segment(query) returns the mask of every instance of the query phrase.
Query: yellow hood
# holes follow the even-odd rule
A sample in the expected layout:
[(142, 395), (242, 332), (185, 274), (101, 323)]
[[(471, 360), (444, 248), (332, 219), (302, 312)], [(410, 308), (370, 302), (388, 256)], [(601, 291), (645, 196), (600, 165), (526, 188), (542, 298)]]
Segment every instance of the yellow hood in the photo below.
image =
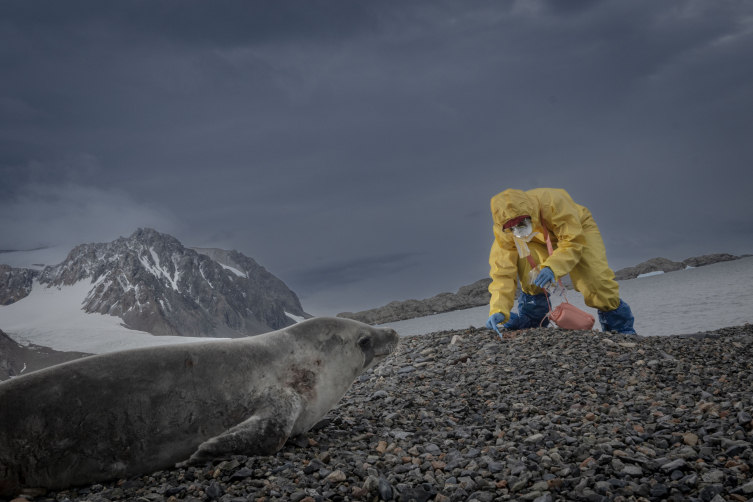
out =
[(505, 223), (512, 219), (525, 215), (531, 216), (533, 227), (538, 226), (539, 220), (539, 204), (536, 198), (521, 190), (513, 189), (508, 189), (491, 198), (491, 211), (493, 216), (494, 224), (503, 227)]

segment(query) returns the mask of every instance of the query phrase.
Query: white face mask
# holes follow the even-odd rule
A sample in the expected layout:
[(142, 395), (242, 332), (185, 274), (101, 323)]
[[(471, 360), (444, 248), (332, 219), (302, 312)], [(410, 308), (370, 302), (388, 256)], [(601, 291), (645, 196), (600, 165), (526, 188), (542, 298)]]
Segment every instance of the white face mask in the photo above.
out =
[(512, 232), (515, 237), (519, 238), (523, 238), (527, 237), (531, 234), (533, 230), (531, 221), (528, 217), (520, 224), (512, 228)]

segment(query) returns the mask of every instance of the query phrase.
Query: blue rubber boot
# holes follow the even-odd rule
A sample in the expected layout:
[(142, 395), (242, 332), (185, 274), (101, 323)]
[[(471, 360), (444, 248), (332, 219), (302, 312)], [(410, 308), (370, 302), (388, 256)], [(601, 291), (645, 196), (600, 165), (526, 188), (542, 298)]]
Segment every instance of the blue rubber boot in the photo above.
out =
[(598, 311), (598, 316), (603, 332), (615, 331), (624, 334), (638, 335), (634, 329), (634, 317), (628, 304), (621, 300), (617, 309), (608, 312)]
[(540, 327), (545, 327), (549, 325), (549, 319), (544, 317), (549, 313), (549, 306), (545, 294), (531, 295), (521, 292), (518, 301), (518, 313), (510, 313), (510, 320), (502, 327), (509, 330), (519, 330)]

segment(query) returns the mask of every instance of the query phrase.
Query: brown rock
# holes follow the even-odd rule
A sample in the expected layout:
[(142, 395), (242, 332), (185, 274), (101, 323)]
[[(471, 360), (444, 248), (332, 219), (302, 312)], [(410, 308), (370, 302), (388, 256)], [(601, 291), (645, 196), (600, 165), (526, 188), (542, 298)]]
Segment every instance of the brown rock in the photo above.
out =
[(306, 497), (302, 499), (301, 502), (315, 502), (315, 499), (312, 497)]
[(441, 494), (437, 494), (434, 499), (435, 502), (447, 502), (450, 500), (449, 497), (446, 496), (440, 493)]
[(582, 469), (586, 469), (591, 464), (596, 464), (596, 460), (594, 458), (590, 457), (589, 457), (583, 461), (580, 465), (581, 470)]
[(376, 449), (377, 452), (381, 454), (382, 454), (386, 451), (387, 447), (387, 442), (385, 441), (380, 441), (377, 446)]
[(496, 482), (496, 486), (499, 490), (500, 489), (507, 487), (507, 481), (505, 480), (501, 480)]
[(633, 430), (638, 433), (641, 434), (645, 432), (644, 428), (641, 425), (637, 424), (633, 426)]
[(329, 452), (323, 452), (318, 455), (318, 457), (323, 463), (328, 464), (331, 460), (331, 456)]
[(697, 435), (692, 433), (688, 433), (690, 434), (686, 434), (683, 438), (683, 441), (688, 445), (693, 446), (697, 445), (699, 439)]
[(446, 467), (446, 463), (442, 461), (432, 461), (431, 464), (433, 469), (436, 470), (441, 470), (445, 468)]
[(707, 402), (709, 403), (701, 403), (698, 407), (698, 408), (701, 412), (706, 413), (710, 411), (713, 407), (713, 403)]
[(325, 481), (332, 483), (338, 483), (343, 482), (347, 480), (347, 476), (340, 470), (336, 470), (331, 473), (325, 478)]
[(590, 412), (586, 414), (585, 417), (587, 420), (591, 421), (595, 420), (595, 414)]
[(548, 480), (547, 482), (549, 489), (559, 488), (561, 487), (563, 483), (563, 479), (561, 478), (556, 478), (554, 479)]
[(358, 499), (364, 498), (368, 496), (369, 492), (369, 491), (363, 488), (355, 487), (353, 487), (352, 496), (353, 498)]

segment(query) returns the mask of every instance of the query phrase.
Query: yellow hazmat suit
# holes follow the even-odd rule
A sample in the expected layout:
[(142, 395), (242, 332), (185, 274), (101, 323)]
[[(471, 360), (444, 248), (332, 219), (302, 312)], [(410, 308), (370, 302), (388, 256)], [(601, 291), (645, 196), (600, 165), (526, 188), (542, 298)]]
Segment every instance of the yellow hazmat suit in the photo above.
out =
[[(586, 305), (604, 312), (614, 311), (620, 305), (619, 288), (613, 272), (608, 266), (605, 248), (598, 228), (589, 210), (575, 203), (564, 189), (539, 188), (527, 191), (509, 189), (495, 196), (491, 200), (495, 239), (490, 254), (490, 261), (492, 282), (488, 288), (491, 294), (490, 315), (501, 312), (509, 321), (517, 284), (517, 277), (521, 279), (521, 288), (525, 293), (533, 295), (543, 293), (542, 289), (529, 282), (530, 263), (524, 255), (520, 257), (511, 230), (503, 230), (504, 223), (526, 214), (531, 217), (534, 232), (540, 232), (527, 244), (531, 254), (537, 264), (551, 269), (557, 279), (569, 273), (575, 289), (583, 294)], [(553, 255), (549, 256), (542, 227), (540, 213), (546, 223), (554, 250)]]

